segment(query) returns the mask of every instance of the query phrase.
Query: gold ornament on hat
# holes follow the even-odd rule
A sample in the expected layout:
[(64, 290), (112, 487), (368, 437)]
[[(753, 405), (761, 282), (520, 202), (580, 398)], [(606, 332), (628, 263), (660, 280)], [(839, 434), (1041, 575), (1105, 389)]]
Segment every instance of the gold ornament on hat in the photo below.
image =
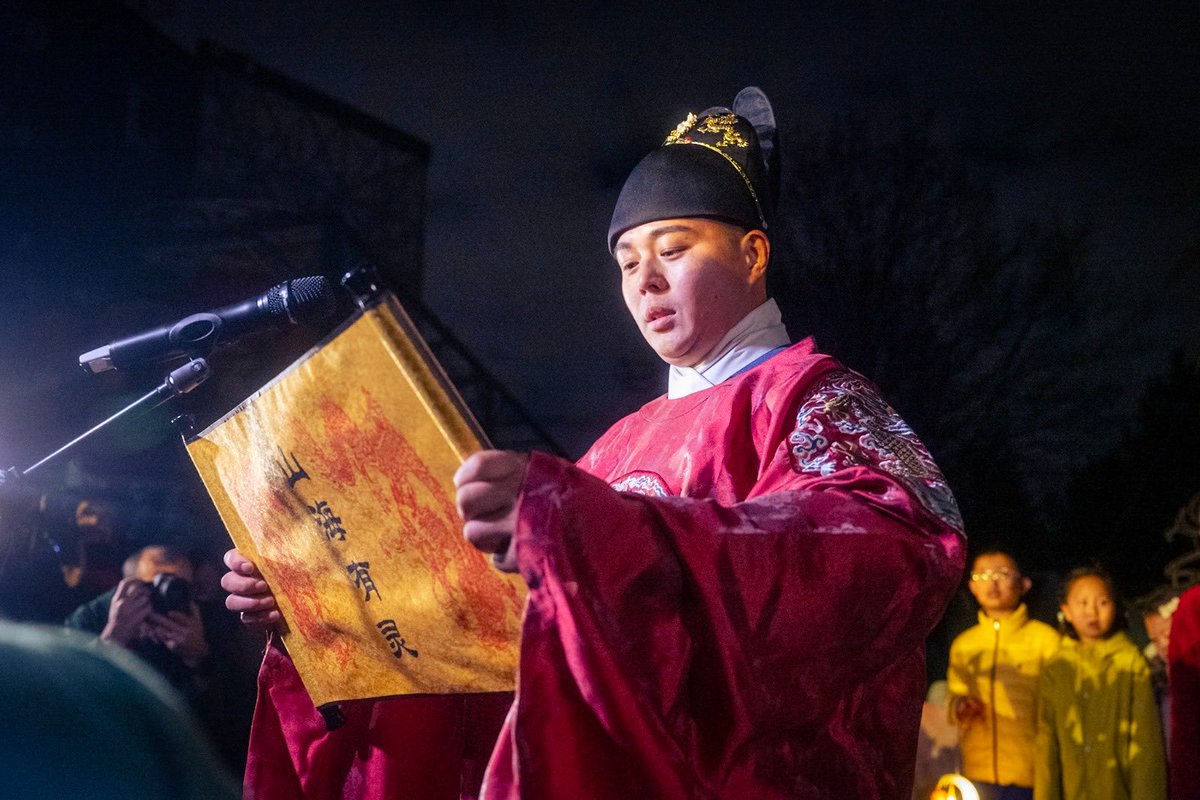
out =
[(663, 144), (668, 145), (675, 144), (696, 122), (698, 117), (693, 113), (689, 113), (685, 119), (679, 123), (673, 131), (669, 134)]
[(710, 133), (722, 133), (722, 140), (713, 144), (718, 147), (724, 147), (735, 146), (744, 148), (749, 146), (748, 142), (735, 128), (738, 118), (734, 113), (706, 117), (703, 124), (697, 128), (697, 132)]
[(762, 229), (766, 229), (768, 224), (755, 188), (742, 166), (723, 149), (731, 146), (748, 147), (749, 143), (735, 128), (738, 118), (736, 114), (731, 113), (714, 116), (706, 116), (703, 123), (695, 130), (699, 133), (719, 133), (723, 136), (720, 141), (713, 143), (698, 141), (687, 135), (698, 119), (695, 113), (689, 113), (665, 139), (663, 146), (686, 144), (698, 145), (718, 154), (730, 164), (744, 183), (754, 203)]

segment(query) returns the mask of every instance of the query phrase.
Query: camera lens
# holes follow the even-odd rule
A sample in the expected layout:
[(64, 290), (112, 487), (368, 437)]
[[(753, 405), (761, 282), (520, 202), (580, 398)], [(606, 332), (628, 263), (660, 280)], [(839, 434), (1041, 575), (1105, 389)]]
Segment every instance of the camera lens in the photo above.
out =
[(191, 600), (191, 591), (189, 582), (185, 579), (170, 573), (161, 573), (156, 575), (152, 583), (151, 604), (154, 611), (160, 614), (166, 614), (172, 611), (185, 611), (189, 608)]

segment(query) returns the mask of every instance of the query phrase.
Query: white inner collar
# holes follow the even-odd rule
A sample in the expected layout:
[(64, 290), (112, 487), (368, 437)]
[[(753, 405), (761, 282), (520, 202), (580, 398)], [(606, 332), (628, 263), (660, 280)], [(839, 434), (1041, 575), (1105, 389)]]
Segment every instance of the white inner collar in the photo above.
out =
[(768, 299), (734, 326), (702, 361), (691, 367), (670, 366), (668, 380), (668, 399), (676, 399), (716, 385), (733, 376), (771, 351), (790, 343), (775, 299)]

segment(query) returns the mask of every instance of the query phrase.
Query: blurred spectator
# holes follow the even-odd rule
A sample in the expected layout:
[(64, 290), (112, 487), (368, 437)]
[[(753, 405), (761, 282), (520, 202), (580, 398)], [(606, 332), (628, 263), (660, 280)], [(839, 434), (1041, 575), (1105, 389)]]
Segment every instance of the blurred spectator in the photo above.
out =
[(27, 488), (13, 500), (0, 504), (0, 590), (0, 615), (16, 620), (56, 623), (82, 602), (114, 586), (121, 578), (121, 540), (114, 532), (114, 515), (111, 503), (101, 499), (84, 499)]
[(1171, 787), (1173, 800), (1197, 800), (1200, 796), (1200, 586), (1194, 586), (1182, 594), (1172, 619), (1168, 655), (1172, 717), (1171, 734)]
[(1171, 711), (1169, 692), (1169, 671), (1167, 661), (1172, 616), (1179, 602), (1179, 590), (1172, 587), (1161, 587), (1140, 602), (1143, 623), (1150, 642), (1142, 649), (1151, 671), (1151, 678), (1169, 760), (1170, 756), (1169, 738)]
[(1035, 800), (1136, 800), (1166, 797), (1166, 764), (1157, 707), (1154, 700), (1149, 667), (1138, 648), (1121, 629), (1125, 621), (1120, 602), (1109, 575), (1096, 568), (1080, 568), (1068, 575), (1060, 608), (1067, 636), (1060, 651), (1044, 666), (1039, 686), (1038, 759), (1035, 781)]
[(950, 720), (957, 722), (961, 733), (962, 773), (974, 783), (982, 799), (1027, 800), (1033, 796), (1036, 725), (1036, 697), (1039, 674), (1045, 662), (1058, 650), (1061, 637), (1051, 626), (1030, 618), (1022, 599), (1032, 586), (1031, 580), (1023, 575), (1015, 559), (1005, 552), (989, 551), (976, 556), (969, 578), (969, 588), (979, 605), (978, 623), (958, 636), (951, 645), (948, 678)]
[(93, 645), (69, 631), (0, 622), (0, 785), (6, 798), (88, 798), (92, 800), (144, 800), (166, 798), (181, 800), (233, 800), (237, 794), (234, 786), (173, 691), (161, 678), (118, 648)]
[(197, 594), (196, 571), (189, 557), (177, 549), (153, 544), (133, 554), (125, 561), (124, 576), (115, 588), (78, 607), (66, 620), (66, 626), (98, 635), (100, 639), (129, 649), (162, 674), (189, 702), (231, 768), (240, 771), (244, 765), (250, 719), (253, 710), (254, 674), (241, 643), (246, 635), (222, 608), (218, 597), (214, 603), (208, 582), (200, 582)]
[(114, 511), (110, 505), (101, 500), (82, 500), (75, 509), (73, 542), (69, 546), (70, 554), (59, 553), (63, 561), (62, 571), (64, 584), (71, 588), (78, 588), (90, 594), (105, 591), (121, 579), (120, 563), (114, 531)]

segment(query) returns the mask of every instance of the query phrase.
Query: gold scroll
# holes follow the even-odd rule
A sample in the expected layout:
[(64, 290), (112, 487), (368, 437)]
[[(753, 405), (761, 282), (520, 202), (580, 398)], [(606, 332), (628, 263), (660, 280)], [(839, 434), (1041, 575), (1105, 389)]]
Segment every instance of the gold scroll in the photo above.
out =
[(356, 314), (340, 330), (232, 412), (190, 441), (187, 449), (237, 547), (259, 567), (275, 593), (285, 621), (283, 637), (314, 704), (399, 694), (484, 692), (513, 689), (524, 591), (519, 579), (499, 573), (464, 541), (454, 505), (453, 473), (466, 456), (482, 447), (483, 437), (399, 305), (391, 299)]

